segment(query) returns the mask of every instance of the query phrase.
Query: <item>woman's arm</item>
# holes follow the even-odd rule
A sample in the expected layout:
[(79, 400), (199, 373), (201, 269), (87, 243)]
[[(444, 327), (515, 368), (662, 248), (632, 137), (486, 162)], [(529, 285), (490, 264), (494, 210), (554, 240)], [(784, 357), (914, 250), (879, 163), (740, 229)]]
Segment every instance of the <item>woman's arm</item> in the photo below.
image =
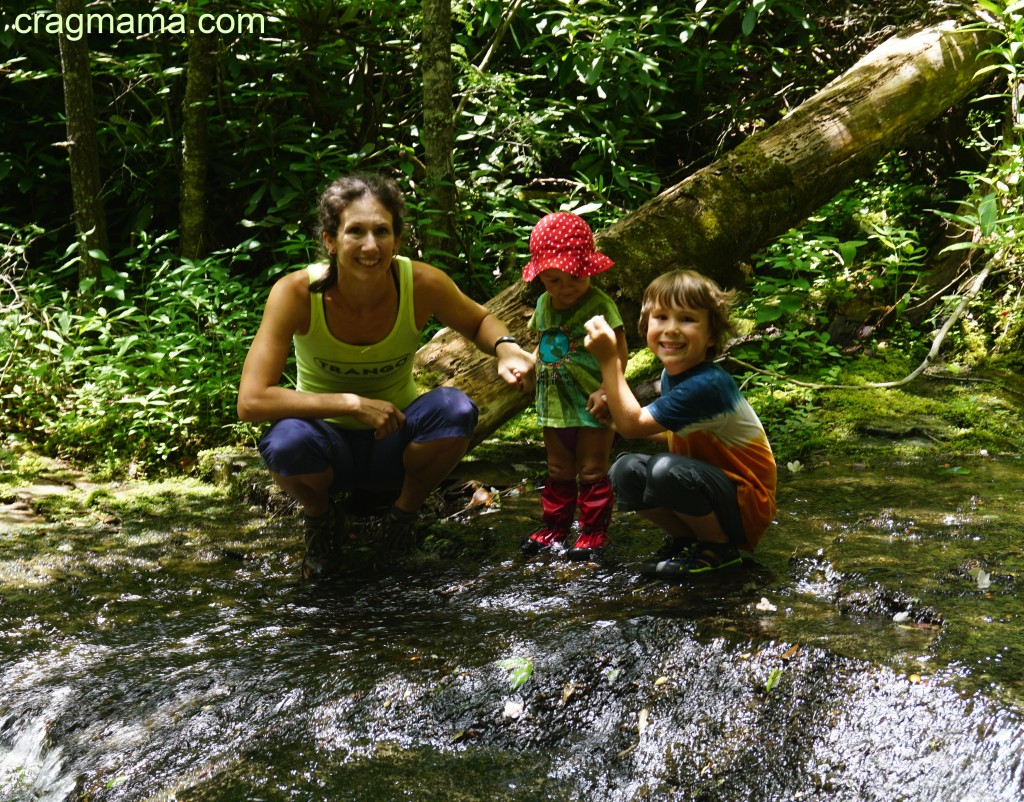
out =
[(506, 325), (483, 306), (465, 295), (448, 275), (434, 267), (414, 261), (414, 275), (416, 282), (416, 311), (417, 323), (422, 326), (431, 315), (435, 316), (443, 325), (457, 332), (475, 344), (484, 353), (494, 355), (498, 358), (498, 373), (505, 382), (523, 391), (530, 390), (534, 361), (532, 355), (514, 342), (497, 343), (499, 339), (510, 336)]

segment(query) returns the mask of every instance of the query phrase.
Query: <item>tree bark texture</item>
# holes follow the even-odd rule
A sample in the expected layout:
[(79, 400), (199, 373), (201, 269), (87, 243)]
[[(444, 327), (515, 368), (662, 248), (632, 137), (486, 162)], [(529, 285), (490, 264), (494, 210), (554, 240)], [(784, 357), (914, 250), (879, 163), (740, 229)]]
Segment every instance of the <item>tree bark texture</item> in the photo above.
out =
[(190, 259), (198, 259), (206, 255), (205, 235), (207, 220), (207, 202), (206, 185), (210, 152), (208, 126), (210, 94), (215, 66), (213, 55), (214, 39), (212, 35), (201, 33), (195, 23), (196, 9), (193, 0), (189, 4), (188, 56), (185, 94), (182, 106), (183, 117), (182, 130), (182, 160), (179, 208), (181, 232), (181, 255)]
[(980, 32), (957, 29), (951, 23), (933, 27), (907, 37), (893, 37), (776, 124), (749, 138), (714, 164), (705, 167), (600, 234), (600, 247), (619, 264), (608, 274), (614, 296), (637, 301), (652, 278), (678, 266), (692, 266), (726, 286), (742, 286), (749, 271), (743, 262), (784, 232), (798, 225), (853, 181), (869, 174), (884, 154), (900, 147), (911, 137), (979, 87), (984, 79), (977, 75), (986, 48), (993, 43)]
[(448, 253), (455, 256), (455, 185), (452, 155), (454, 150), (454, 114), (451, 52), (452, 32), (450, 0), (424, 0), (422, 63), (423, 77), (423, 129), (422, 142), (424, 150), (425, 180), (425, 197), (427, 216), (427, 224), (423, 237), (423, 249), (428, 254)]
[[(79, 280), (99, 277), (101, 261), (91, 255), (91, 251), (109, 252), (105, 213), (102, 198), (102, 185), (96, 129), (96, 120), (87, 42), (84, 36), (73, 41), (62, 31), (58, 37), (63, 80), (69, 164), (75, 222), (80, 248)], [(56, 11), (63, 17), (84, 14), (84, 0), (56, 0)]]
[[(675, 185), (595, 236), (597, 248), (615, 260), (617, 265), (596, 280), (618, 303), (629, 336), (633, 336), (642, 292), (653, 278), (676, 267), (693, 267), (725, 286), (741, 286), (750, 270), (743, 263), (777, 236), (798, 225), (853, 181), (870, 173), (884, 153), (900, 147), (908, 138), (976, 90), (984, 79), (976, 74), (995, 35), (944, 23), (911, 35), (893, 37), (776, 124), (752, 136), (721, 159)], [(492, 360), (479, 357), (471, 346), (449, 332), (441, 332), (417, 354), (418, 375), (425, 385), (452, 384), (465, 390), (482, 408), (475, 441), (482, 440), (532, 401), (497, 382)], [(501, 292), (487, 304), (524, 343), (530, 307), (529, 288), (520, 283)]]

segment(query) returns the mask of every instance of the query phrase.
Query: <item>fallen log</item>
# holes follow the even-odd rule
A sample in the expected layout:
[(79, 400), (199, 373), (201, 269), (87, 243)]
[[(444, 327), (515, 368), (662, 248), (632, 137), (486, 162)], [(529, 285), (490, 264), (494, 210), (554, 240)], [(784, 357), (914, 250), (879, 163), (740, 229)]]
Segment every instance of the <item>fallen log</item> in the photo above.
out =
[[(978, 71), (989, 59), (985, 52), (998, 41), (997, 33), (957, 27), (950, 21), (909, 35), (891, 38), (774, 125), (750, 137), (725, 156), (672, 187), (595, 236), (597, 247), (616, 261), (616, 268), (600, 276), (602, 287), (617, 301), (630, 334), (644, 287), (657, 275), (679, 266), (692, 266), (726, 286), (741, 286), (748, 276), (743, 262), (787, 230), (795, 227), (855, 180), (869, 174), (884, 154), (903, 145), (909, 138), (977, 90), (986, 79)], [(417, 379), (426, 387), (449, 384), (462, 388), (479, 404), (481, 412), (475, 442), (481, 441), (533, 400), (507, 388), (496, 377), (493, 361), (450, 332), (440, 331), (416, 356)], [(486, 305), (507, 323), (522, 343), (527, 341), (525, 325), (530, 312), (529, 288), (520, 282), (501, 292)]]

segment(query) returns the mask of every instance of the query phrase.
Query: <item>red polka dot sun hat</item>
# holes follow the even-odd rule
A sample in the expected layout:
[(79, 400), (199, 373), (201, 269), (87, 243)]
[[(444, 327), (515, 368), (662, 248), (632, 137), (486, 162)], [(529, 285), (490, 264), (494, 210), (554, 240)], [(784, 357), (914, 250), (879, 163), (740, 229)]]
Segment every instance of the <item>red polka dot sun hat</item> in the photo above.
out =
[(579, 216), (571, 213), (557, 212), (545, 216), (536, 224), (531, 233), (529, 243), (531, 260), (523, 269), (523, 280), (529, 282), (546, 269), (556, 269), (577, 277), (591, 276), (609, 269), (615, 263), (610, 258), (596, 251), (592, 232), (588, 224)]

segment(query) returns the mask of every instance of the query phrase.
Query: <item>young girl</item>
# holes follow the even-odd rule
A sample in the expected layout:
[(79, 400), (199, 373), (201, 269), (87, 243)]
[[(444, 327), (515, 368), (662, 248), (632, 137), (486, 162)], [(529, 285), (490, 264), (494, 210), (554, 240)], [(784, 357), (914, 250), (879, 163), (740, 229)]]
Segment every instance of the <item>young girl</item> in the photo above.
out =
[(642, 408), (623, 378), (614, 328), (599, 316), (587, 322), (585, 347), (599, 359), (610, 414), (621, 436), (663, 439), (669, 448), (665, 454), (622, 454), (610, 471), (620, 510), (638, 512), (667, 531), (665, 548), (644, 569), (644, 574), (671, 579), (741, 564), (739, 549), (753, 551), (775, 515), (776, 464), (760, 421), (728, 373), (711, 360), (732, 328), (728, 315), (733, 293), (722, 291), (713, 281), (691, 270), (677, 270), (658, 277), (645, 290), (638, 329), (663, 365), (661, 398)]
[(528, 556), (562, 544), (568, 539), (578, 504), (580, 535), (566, 555), (571, 560), (591, 560), (605, 547), (614, 499), (607, 471), (614, 432), (601, 421), (607, 419), (607, 410), (600, 387), (602, 374), (595, 358), (582, 347), (585, 322), (595, 315), (602, 315), (610, 327), (614, 360), (624, 365), (628, 355), (621, 319), (613, 300), (591, 284), (590, 276), (612, 267), (612, 260), (595, 250), (592, 231), (583, 219), (571, 213), (552, 213), (539, 220), (530, 237), (531, 260), (524, 269), (523, 278), (528, 282), (537, 279), (545, 286), (528, 325), (540, 337), (536, 354), (536, 409), (544, 437), (548, 476), (541, 492), (542, 524), (524, 543), (521, 550)]

